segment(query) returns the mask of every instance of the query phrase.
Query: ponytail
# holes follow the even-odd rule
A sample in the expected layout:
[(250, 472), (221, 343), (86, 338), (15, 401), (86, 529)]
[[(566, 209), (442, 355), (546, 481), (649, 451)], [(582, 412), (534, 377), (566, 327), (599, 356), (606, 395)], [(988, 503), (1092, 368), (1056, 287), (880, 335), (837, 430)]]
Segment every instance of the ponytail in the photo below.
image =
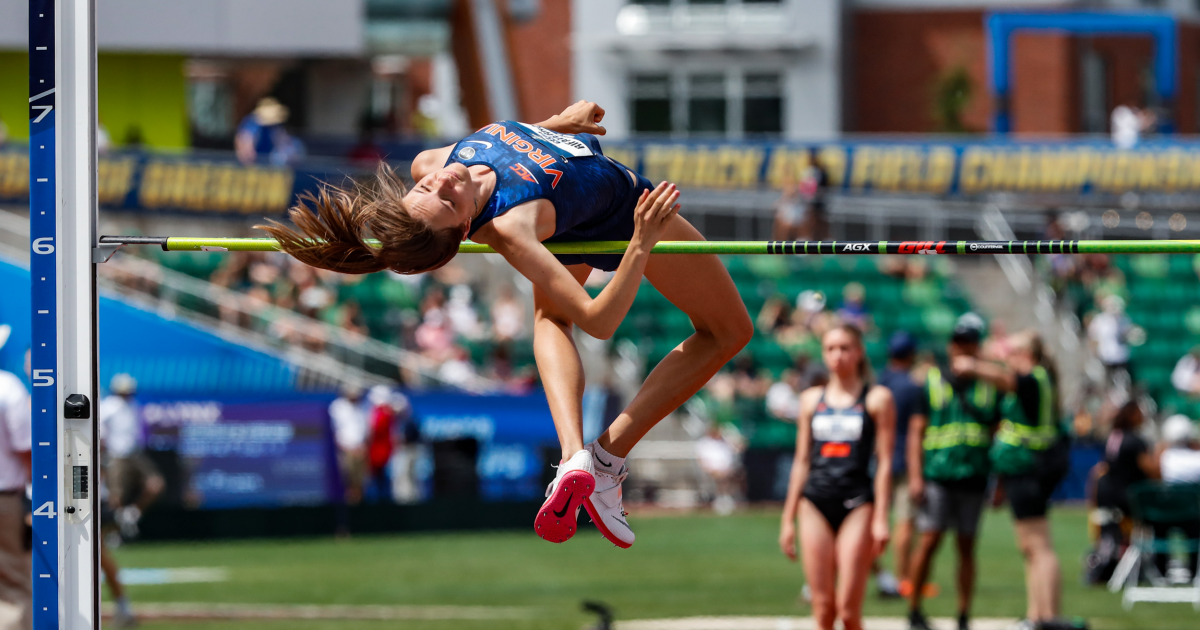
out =
[[(365, 274), (389, 269), (404, 274), (422, 273), (442, 267), (457, 254), (462, 232), (458, 227), (436, 230), (410, 215), (403, 199), (407, 189), (389, 165), (381, 164), (373, 187), (359, 185), (349, 189), (324, 184), (316, 193), (306, 192), (288, 214), (296, 230), (271, 219), (268, 224), (254, 226), (265, 231), (278, 241), (280, 250), (311, 266), (346, 274)], [(372, 237), (378, 240), (378, 244), (366, 242)]]

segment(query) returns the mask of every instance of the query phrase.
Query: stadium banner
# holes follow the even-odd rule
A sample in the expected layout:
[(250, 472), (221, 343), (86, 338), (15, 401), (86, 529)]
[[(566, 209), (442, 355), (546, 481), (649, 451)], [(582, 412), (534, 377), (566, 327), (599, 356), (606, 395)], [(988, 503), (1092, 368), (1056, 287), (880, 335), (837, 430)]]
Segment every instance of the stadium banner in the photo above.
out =
[[(815, 149), (834, 189), (860, 193), (874, 192), (966, 196), (998, 191), (1079, 195), (1122, 192), (1177, 193), (1200, 192), (1200, 141), (1154, 141), (1132, 150), (1120, 150), (1100, 141), (1045, 142), (898, 140), (894, 141), (846, 141), (811, 145), (755, 142), (605, 142), (605, 154), (655, 181), (668, 180), (690, 189), (734, 190), (775, 189), (800, 181), (810, 165), (810, 151)], [(226, 216), (283, 214), (303, 192), (315, 190), (320, 182), (338, 183), (367, 171), (347, 161), (310, 161), (294, 166), (242, 165), (223, 153), (166, 154), (139, 152), (115, 152), (99, 158), (99, 198), (104, 209), (149, 212), (183, 212)], [(0, 203), (26, 203), (29, 190), (28, 152), (24, 146), (8, 145), (0, 149)]]
[[(218, 153), (173, 154), (121, 151), (100, 156), (98, 163), (98, 194), (101, 207), (108, 210), (200, 213), (227, 216), (249, 215), (255, 216), (284, 214), (300, 193), (316, 189), (320, 182), (342, 183), (343, 178), (363, 173), (361, 169), (348, 163), (311, 162), (294, 167), (263, 164), (244, 165), (234, 160), (232, 154)], [(27, 146), (6, 145), (0, 148), (0, 203), (27, 203), (29, 194), (29, 162)]]
[[(168, 482), (162, 501), (169, 505), (193, 509), (211, 509), (333, 504), (341, 501), (343, 492), (328, 409), (335, 395), (291, 393), (286, 395), (204, 396), (155, 395), (139, 397), (138, 406), (147, 455)], [(419, 501), (437, 497), (432, 480), (437, 473), (430, 446), (469, 438), (479, 446), (473, 468), (477, 486), (471, 494), (488, 501), (530, 500), (542, 496), (547, 448), (557, 453), (558, 443), (546, 400), (543, 394), (474, 396), (451, 392), (408, 393), (420, 439), (413, 449), (399, 448), (405, 428), (396, 426), (397, 445), (388, 470), (392, 489), (406, 485), (400, 475), (412, 475), (408, 481), (421, 489), (418, 495), (404, 498)]]

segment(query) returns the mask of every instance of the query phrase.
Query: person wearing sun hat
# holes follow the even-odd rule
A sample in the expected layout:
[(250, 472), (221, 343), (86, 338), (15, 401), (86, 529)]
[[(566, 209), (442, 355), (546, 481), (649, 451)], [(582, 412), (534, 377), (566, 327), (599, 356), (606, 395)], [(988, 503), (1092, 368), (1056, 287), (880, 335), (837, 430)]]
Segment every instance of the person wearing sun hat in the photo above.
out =
[(241, 121), (235, 137), (235, 149), (239, 160), (244, 164), (252, 164), (263, 161), (275, 164), (284, 164), (290, 162), (300, 153), (298, 141), (289, 134), (284, 125), (290, 116), (290, 110), (275, 98), (268, 96), (259, 100), (254, 110)]

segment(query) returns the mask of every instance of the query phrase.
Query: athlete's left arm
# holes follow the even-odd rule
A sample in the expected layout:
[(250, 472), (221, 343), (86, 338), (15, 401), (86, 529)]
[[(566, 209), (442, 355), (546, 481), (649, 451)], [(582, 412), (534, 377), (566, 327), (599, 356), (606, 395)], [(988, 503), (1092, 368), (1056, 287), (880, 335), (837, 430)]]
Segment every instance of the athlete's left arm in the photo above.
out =
[(889, 530), (890, 502), (892, 490), (892, 479), (893, 457), (896, 434), (895, 425), (896, 413), (894, 399), (890, 390), (881, 386), (874, 386), (867, 395), (866, 406), (876, 426), (876, 470), (874, 482), (875, 502), (872, 530), (876, 555), (882, 553), (890, 537)]
[(605, 110), (595, 103), (581, 100), (568, 107), (561, 113), (537, 124), (552, 131), (571, 134), (586, 133), (597, 135), (606, 135), (606, 129), (599, 125), (605, 114)]

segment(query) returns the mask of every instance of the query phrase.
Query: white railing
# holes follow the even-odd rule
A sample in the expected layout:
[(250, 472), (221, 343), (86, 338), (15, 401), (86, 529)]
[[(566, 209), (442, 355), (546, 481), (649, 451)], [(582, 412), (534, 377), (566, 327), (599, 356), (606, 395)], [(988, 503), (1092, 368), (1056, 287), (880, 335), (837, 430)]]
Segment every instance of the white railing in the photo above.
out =
[[(411, 386), (430, 384), (453, 387), (477, 393), (500, 390), (502, 385), (495, 380), (477, 376), (451, 382), (439, 374), (440, 364), (419, 354), (272, 304), (266, 301), (167, 268), (148, 260), (120, 253), (99, 268), (101, 286), (162, 314), (192, 321), (240, 343), (267, 349), (299, 367), (310, 381), (324, 383), (355, 383), (367, 385), (397, 381), (403, 372)], [(28, 222), (24, 217), (0, 210), (0, 235), (6, 236), (5, 241), (28, 240)], [(18, 251), (10, 245), (4, 250), (28, 261), (28, 246)]]

